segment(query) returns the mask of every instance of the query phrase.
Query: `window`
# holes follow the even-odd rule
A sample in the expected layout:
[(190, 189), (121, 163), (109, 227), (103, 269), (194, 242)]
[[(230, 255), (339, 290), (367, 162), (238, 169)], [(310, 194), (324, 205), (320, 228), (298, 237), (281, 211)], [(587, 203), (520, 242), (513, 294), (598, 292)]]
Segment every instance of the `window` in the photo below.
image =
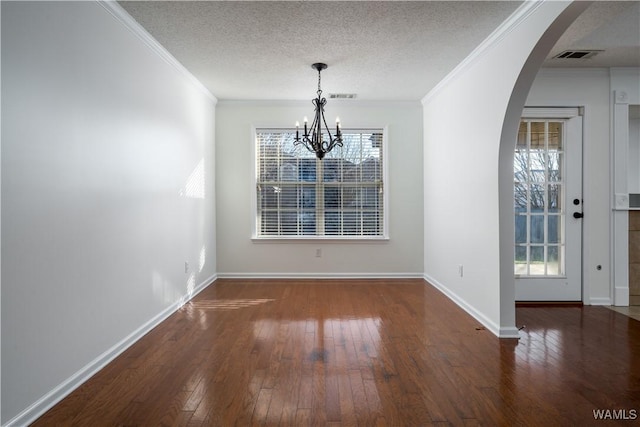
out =
[(383, 161), (384, 129), (343, 130), (343, 147), (336, 147), (320, 161), (302, 145), (294, 145), (295, 129), (256, 129), (256, 238), (382, 238), (386, 236), (385, 218), (384, 173)]

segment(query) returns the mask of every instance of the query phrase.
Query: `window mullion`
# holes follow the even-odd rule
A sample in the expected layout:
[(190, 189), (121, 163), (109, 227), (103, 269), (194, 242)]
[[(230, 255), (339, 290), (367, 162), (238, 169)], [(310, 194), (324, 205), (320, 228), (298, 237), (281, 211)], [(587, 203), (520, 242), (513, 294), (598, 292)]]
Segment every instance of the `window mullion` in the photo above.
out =
[(282, 187), (281, 182), (281, 170), (282, 166), (281, 153), (282, 142), (283, 138), (281, 138), (278, 142), (277, 156), (276, 165), (276, 180), (278, 183), (279, 192), (276, 191), (276, 195), (277, 204), (276, 202), (277, 214), (277, 234), (282, 236), (282, 216), (281, 191)]
[(325, 234), (325, 206), (324, 204), (323, 163), (321, 160), (316, 159), (316, 234), (322, 236)]
[(357, 209), (358, 211), (356, 218), (358, 219), (359, 234), (362, 235), (364, 234), (364, 223), (363, 219), (364, 215), (364, 188), (363, 184), (364, 178), (363, 164), (364, 160), (363, 153), (363, 136), (364, 135), (360, 134), (359, 143), (360, 148), (359, 159), (359, 177), (358, 190), (357, 192), (359, 196)]

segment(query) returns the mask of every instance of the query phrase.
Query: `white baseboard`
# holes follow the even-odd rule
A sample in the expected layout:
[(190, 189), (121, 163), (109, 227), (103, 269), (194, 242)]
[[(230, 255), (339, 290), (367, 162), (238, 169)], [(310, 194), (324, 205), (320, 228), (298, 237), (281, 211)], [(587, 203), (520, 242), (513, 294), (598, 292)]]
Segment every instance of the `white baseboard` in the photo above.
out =
[(424, 274), (423, 278), (455, 303), (499, 338), (519, 338), (519, 333), (517, 327), (501, 327), (489, 319), (482, 313), (478, 311), (465, 301), (465, 300), (435, 279), (426, 274)]
[(615, 287), (614, 290), (614, 299), (613, 303), (617, 306), (628, 306), (630, 301), (629, 294), (629, 287)]
[(190, 292), (155, 316), (136, 330), (106, 351), (77, 372), (6, 423), (3, 427), (19, 427), (29, 425), (80, 386), (155, 327), (174, 313), (187, 302), (217, 279), (217, 275), (213, 275), (201, 283)]
[(500, 327), (498, 337), (502, 339), (520, 339), (520, 335), (519, 330), (517, 327)]
[(596, 298), (593, 297), (589, 299), (589, 305), (612, 305), (612, 303), (611, 298), (608, 297)]
[(218, 278), (223, 279), (396, 279), (423, 278), (423, 273), (218, 273)]

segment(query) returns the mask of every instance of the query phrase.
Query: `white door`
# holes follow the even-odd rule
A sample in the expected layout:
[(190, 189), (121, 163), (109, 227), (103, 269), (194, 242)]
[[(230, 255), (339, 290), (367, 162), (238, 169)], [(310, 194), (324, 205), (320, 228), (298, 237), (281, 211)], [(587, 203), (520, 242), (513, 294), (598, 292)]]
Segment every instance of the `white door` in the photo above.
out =
[(514, 159), (515, 256), (515, 287), (517, 301), (582, 301), (582, 295), (582, 159), (582, 120), (578, 109), (526, 109), (520, 125)]

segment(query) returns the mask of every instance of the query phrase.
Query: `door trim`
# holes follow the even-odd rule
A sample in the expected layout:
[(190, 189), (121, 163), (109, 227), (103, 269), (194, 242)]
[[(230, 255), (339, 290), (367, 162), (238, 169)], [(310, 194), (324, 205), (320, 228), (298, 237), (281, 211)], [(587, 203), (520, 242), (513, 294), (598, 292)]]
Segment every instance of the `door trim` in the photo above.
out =
[(521, 119), (569, 119), (583, 115), (582, 107), (524, 107)]
[[(565, 133), (569, 131), (568, 124), (570, 120), (580, 117), (580, 121), (575, 124), (579, 126), (579, 142), (576, 143), (579, 148), (575, 154), (580, 157), (574, 162), (579, 165), (580, 171), (579, 182), (574, 185), (574, 189), (579, 191), (581, 200), (584, 196), (584, 167), (583, 160), (584, 138), (584, 107), (524, 107), (520, 120), (560, 120), (565, 121)], [(570, 297), (568, 293), (569, 287), (565, 290), (561, 289), (558, 295), (557, 301), (568, 302), (576, 302), (583, 303), (585, 295), (584, 282), (584, 244), (583, 239), (584, 227), (583, 223), (584, 219), (580, 219), (580, 247), (576, 248), (577, 254), (574, 255), (574, 262), (578, 262), (579, 266), (575, 267), (575, 271), (579, 276), (579, 294), (576, 298)], [(516, 302), (532, 302), (531, 295), (527, 297), (525, 292), (521, 295), (524, 299), (518, 299), (518, 281), (530, 279), (535, 280), (544, 280), (544, 278), (537, 279), (531, 276), (523, 278), (514, 277), (516, 285)], [(565, 215), (568, 220), (572, 206), (569, 205), (569, 198), (566, 201), (566, 210)], [(580, 208), (584, 210), (584, 203), (583, 199)], [(565, 280), (567, 279), (560, 276), (557, 279)], [(551, 299), (548, 301), (554, 301), (557, 299)]]

